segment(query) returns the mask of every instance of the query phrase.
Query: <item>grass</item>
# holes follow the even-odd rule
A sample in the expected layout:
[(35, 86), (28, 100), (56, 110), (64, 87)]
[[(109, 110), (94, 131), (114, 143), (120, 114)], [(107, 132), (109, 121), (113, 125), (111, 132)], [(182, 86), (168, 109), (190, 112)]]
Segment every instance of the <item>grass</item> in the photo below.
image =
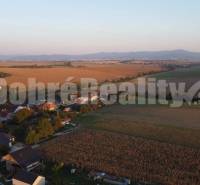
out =
[(151, 75), (148, 76), (150, 77), (154, 77), (158, 79), (164, 79), (169, 80), (174, 79), (178, 80), (187, 79), (200, 79), (200, 66), (194, 66), (196, 67), (184, 68), (178, 69), (174, 71), (164, 72), (159, 73)]
[(130, 106), (113, 105), (115, 106), (106, 107), (101, 110), (78, 117), (76, 121), (80, 123), (84, 127), (93, 129), (102, 130), (139, 137), (158, 141), (163, 142), (181, 145), (192, 147), (200, 148), (200, 127), (199, 120), (198, 116), (199, 108), (190, 108), (185, 107), (177, 109), (174, 109), (162, 106), (136, 106), (128, 105)]

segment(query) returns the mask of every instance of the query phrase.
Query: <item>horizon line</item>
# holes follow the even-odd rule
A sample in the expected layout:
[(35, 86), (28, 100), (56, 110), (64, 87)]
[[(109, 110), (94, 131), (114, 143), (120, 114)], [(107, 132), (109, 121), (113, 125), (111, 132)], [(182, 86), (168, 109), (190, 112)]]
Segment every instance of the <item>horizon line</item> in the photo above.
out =
[(196, 53), (200, 53), (200, 51), (189, 50), (185, 49), (164, 49), (162, 50), (139, 50), (131, 51), (133, 50), (125, 51), (105, 51), (89, 52), (81, 53), (77, 54), (61, 53), (47, 53), (41, 54), (37, 53), (31, 54), (18, 54), (20, 53), (16, 54), (0, 54), (0, 56), (40, 56), (61, 55), (67, 55), (72, 56), (87, 55), (96, 54), (117, 53), (129, 53), (150, 52), (165, 52), (182, 51)]

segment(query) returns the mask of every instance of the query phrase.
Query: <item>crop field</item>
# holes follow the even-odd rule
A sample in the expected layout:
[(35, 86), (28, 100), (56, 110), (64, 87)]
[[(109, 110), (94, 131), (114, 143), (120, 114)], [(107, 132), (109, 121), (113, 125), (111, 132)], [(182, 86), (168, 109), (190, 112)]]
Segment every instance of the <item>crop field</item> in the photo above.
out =
[(178, 69), (174, 71), (160, 73), (158, 74), (154, 74), (150, 76), (153, 76), (159, 79), (184, 79), (182, 78), (186, 79), (190, 78), (199, 79), (200, 77), (200, 66), (194, 66), (196, 67), (186, 68)]
[(200, 150), (169, 144), (159, 142), (155, 141), (118, 134), (103, 131), (81, 130), (52, 140), (47, 143), (40, 146), (40, 150), (44, 154), (46, 158), (54, 161), (68, 165), (72, 164), (82, 169), (88, 170), (97, 170), (106, 172), (113, 175), (128, 177), (134, 181), (138, 181), (156, 183), (164, 185), (186, 185), (190, 184), (195, 185), (199, 185), (200, 181), (200, 173), (199, 169), (200, 165)]
[[(80, 115), (74, 121), (80, 124), (80, 128), (72, 133), (55, 139), (43, 144), (39, 148), (48, 159), (68, 165), (72, 164), (84, 170), (94, 170), (106, 172), (112, 175), (128, 177), (137, 182), (150, 182), (154, 184), (165, 185), (200, 185), (200, 131), (199, 112), (200, 108), (198, 105), (190, 107), (185, 105), (180, 108), (171, 108), (167, 106), (155, 105), (112, 105), (100, 109), (96, 111)], [(159, 79), (165, 79), (171, 82), (179, 82), (184, 80), (191, 84), (199, 79), (200, 67), (194, 67), (189, 69), (178, 69), (174, 71), (150, 75)]]
[(13, 62), (11, 66), (0, 66), (0, 72), (3, 73), (9, 74), (10, 76), (6, 78), (8, 83), (17, 82), (21, 82), (26, 84), (28, 78), (36, 78), (38, 81), (46, 83), (49, 82), (57, 82), (62, 83), (69, 77), (74, 77), (74, 81), (79, 82), (81, 78), (94, 78), (101, 82), (107, 80), (119, 79), (123, 77), (132, 77), (136, 76), (141, 73), (158, 72), (162, 70), (160, 66), (156, 64), (151, 64), (147, 65), (141, 64), (130, 64), (110, 63), (106, 64), (96, 63), (90, 63), (82, 63), (76, 64), (72, 66), (49, 66), (48, 62), (41, 66), (34, 66), (32, 62), (30, 66), (21, 66), (17, 63), (18, 64), (14, 66)]
[(162, 79), (163, 80), (167, 80), (169, 82), (185, 82), (188, 88), (196, 82), (200, 80), (200, 66), (196, 66), (194, 67), (178, 69), (173, 71), (157, 73), (158, 74), (149, 75), (149, 77), (153, 77), (157, 79), (158, 80)]
[(157, 105), (152, 106), (126, 105), (128, 106), (117, 105), (113, 105), (94, 112), (83, 115), (75, 120), (78, 122), (84, 127), (89, 128), (108, 131), (118, 133), (125, 134), (137, 137), (175, 144), (187, 146), (200, 148), (200, 130), (199, 113), (200, 109), (197, 107), (185, 107), (173, 109), (165, 106), (161, 106)]

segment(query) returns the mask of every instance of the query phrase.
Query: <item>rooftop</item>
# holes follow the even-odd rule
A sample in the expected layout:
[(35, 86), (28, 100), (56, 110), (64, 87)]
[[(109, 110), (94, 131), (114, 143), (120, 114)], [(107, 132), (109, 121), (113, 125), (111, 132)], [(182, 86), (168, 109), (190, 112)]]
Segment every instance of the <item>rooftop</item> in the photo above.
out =
[(25, 167), (26, 167), (36, 162), (40, 161), (40, 156), (38, 152), (30, 147), (26, 147), (24, 148), (11, 153), (10, 154), (17, 162), (20, 166)]
[(22, 171), (18, 171), (14, 177), (12, 178), (22, 182), (29, 184), (33, 184), (37, 178), (39, 176), (36, 174), (24, 171), (20, 170)]

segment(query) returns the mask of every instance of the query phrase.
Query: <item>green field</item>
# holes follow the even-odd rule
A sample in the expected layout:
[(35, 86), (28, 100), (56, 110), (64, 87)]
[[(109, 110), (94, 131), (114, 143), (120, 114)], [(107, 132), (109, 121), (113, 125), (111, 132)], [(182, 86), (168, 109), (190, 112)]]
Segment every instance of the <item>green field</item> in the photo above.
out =
[(170, 108), (162, 106), (142, 106), (130, 105), (126, 106), (118, 105), (113, 105), (115, 106), (106, 107), (96, 112), (86, 114), (78, 117), (76, 121), (80, 123), (84, 127), (93, 129), (104, 130), (122, 134), (125, 134), (137, 137), (159, 141), (169, 143), (192, 147), (200, 148), (200, 129), (199, 112), (200, 110), (197, 106), (196, 108), (186, 107), (175, 109)]
[(200, 66), (196, 66), (194, 67), (186, 68), (182, 68), (172, 71), (159, 73), (147, 76), (149, 77), (153, 77), (157, 79), (158, 80), (160, 79), (164, 79), (171, 82), (185, 82), (189, 84), (187, 85), (192, 85), (190, 84), (196, 82), (200, 80)]

